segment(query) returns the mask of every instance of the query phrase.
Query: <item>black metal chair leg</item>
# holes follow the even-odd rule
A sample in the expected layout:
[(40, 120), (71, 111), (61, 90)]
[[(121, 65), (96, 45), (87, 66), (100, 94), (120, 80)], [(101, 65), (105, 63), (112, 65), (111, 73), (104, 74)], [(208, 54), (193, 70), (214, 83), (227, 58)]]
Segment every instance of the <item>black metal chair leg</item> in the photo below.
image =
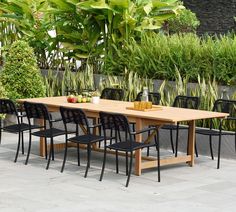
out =
[(0, 118), (0, 143), (1, 145), (2, 133), (2, 120)]
[(155, 136), (156, 147), (157, 153), (157, 162), (158, 176), (158, 182), (160, 182), (160, 149), (159, 138), (159, 134), (157, 131), (158, 134), (156, 135)]
[(119, 168), (118, 155), (118, 151), (116, 151), (116, 171), (117, 175), (119, 172)]
[(102, 181), (104, 173), (106, 160), (106, 151), (107, 151), (105, 146), (104, 151), (103, 163), (100, 177), (100, 179), (98, 180)]
[(210, 134), (209, 138), (210, 150), (210, 152), (212, 160), (214, 160), (214, 157), (212, 143), (212, 137)]
[(25, 163), (26, 166), (28, 163), (29, 157), (31, 149), (31, 144), (32, 136), (30, 131), (29, 134), (29, 140), (28, 151)]
[(133, 154), (132, 150), (131, 152), (130, 159), (130, 164), (129, 171), (126, 183), (126, 187), (128, 187), (129, 183), (132, 170)]
[(150, 154), (150, 149), (151, 148), (147, 147), (147, 156), (151, 155)]
[[(235, 153), (236, 151), (236, 131), (235, 133)], [(236, 127), (236, 122), (235, 124), (235, 129)], [(1, 140), (0, 142), (1, 144)]]
[(54, 162), (54, 147), (53, 138), (51, 138), (52, 144), (50, 148), (51, 149), (52, 147), (52, 159)]
[(179, 134), (179, 123), (177, 123), (176, 136), (176, 144), (175, 153), (175, 157), (177, 157), (178, 153), (178, 144), (179, 138), (178, 140)]
[(48, 155), (47, 144), (47, 139), (46, 136), (44, 141), (45, 143), (45, 159), (47, 160), (48, 159)]
[(218, 156), (217, 169), (221, 168), (220, 167), (220, 160), (221, 146), (221, 137), (223, 136), (219, 135), (219, 139), (218, 150)]
[(53, 144), (53, 138), (51, 138), (50, 144), (50, 148), (48, 160), (46, 168), (47, 171), (49, 168), (50, 163), (53, 153), (53, 146), (52, 148)]
[(21, 145), (22, 149), (22, 153), (24, 156), (24, 132), (21, 132), (21, 139), (22, 147)]
[(198, 156), (198, 152), (196, 140), (195, 141), (195, 154), (197, 158)]
[(61, 174), (64, 170), (65, 164), (67, 156), (67, 147), (68, 149), (67, 145), (67, 141), (65, 144), (65, 149), (63, 162), (61, 170)]
[(78, 143), (77, 145), (77, 154), (78, 166), (80, 166), (80, 148)]
[(21, 139), (21, 132), (19, 132), (18, 135), (18, 140), (17, 149), (14, 162), (16, 163), (17, 161), (18, 156), (20, 147)]
[(126, 152), (126, 176), (128, 176), (128, 152)]
[(170, 138), (173, 155), (175, 153), (173, 139), (173, 131), (174, 130), (170, 129)]
[(88, 169), (90, 168), (90, 162), (91, 152), (91, 148), (90, 144), (88, 144), (87, 151), (87, 165), (84, 177), (86, 178), (88, 173)]
[[(147, 156), (151, 155), (150, 154), (150, 149), (151, 148), (147, 147)], [(150, 135), (150, 131), (148, 131), (148, 138)]]

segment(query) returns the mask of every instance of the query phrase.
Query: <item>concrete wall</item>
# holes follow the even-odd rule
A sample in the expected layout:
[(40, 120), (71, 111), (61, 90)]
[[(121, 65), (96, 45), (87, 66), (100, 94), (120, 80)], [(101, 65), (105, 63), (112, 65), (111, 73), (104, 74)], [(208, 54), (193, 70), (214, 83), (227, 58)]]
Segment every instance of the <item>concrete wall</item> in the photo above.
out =
[(194, 0), (183, 0), (185, 6), (194, 12), (197, 16), (201, 23), (197, 33), (202, 34), (207, 33), (212, 34), (216, 33), (219, 34), (226, 33), (229, 31), (236, 30), (236, 24), (234, 18), (236, 15), (236, 0), (198, 0), (200, 1)]

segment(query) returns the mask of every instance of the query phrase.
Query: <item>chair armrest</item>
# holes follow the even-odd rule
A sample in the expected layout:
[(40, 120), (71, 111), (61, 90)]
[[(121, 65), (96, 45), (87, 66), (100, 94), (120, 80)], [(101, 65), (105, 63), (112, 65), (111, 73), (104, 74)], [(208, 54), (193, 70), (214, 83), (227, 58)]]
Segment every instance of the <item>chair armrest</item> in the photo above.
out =
[(94, 124), (96, 125), (90, 125), (89, 128), (95, 128), (103, 126), (100, 124)]
[(52, 119), (51, 121), (52, 123), (62, 121), (64, 120), (61, 118), (57, 119)]
[(135, 132), (131, 132), (131, 135), (135, 135), (140, 134), (146, 132), (148, 132), (153, 130), (157, 130), (157, 128), (156, 127), (152, 127), (144, 129), (143, 129), (139, 131)]

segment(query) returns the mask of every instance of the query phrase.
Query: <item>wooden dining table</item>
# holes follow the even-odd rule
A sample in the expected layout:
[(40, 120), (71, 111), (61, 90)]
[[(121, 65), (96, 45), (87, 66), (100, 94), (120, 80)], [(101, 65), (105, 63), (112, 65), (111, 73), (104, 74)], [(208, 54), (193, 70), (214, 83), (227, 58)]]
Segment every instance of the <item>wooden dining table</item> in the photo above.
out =
[[(194, 157), (195, 135), (195, 126), (196, 120), (215, 118), (225, 118), (229, 115), (226, 113), (212, 112), (208, 111), (188, 109), (171, 107), (160, 106), (158, 110), (152, 111), (139, 111), (126, 109), (133, 106), (132, 102), (110, 100), (100, 99), (99, 104), (85, 103), (68, 103), (66, 96), (62, 96), (58, 97), (35, 98), (27, 99), (19, 99), (17, 103), (22, 103), (26, 101), (34, 103), (41, 103), (45, 104), (48, 108), (50, 112), (58, 112), (60, 107), (78, 108), (83, 109), (87, 116), (94, 118), (95, 122), (98, 120), (100, 111), (104, 112), (119, 113), (126, 115), (129, 121), (136, 124), (136, 131), (142, 130), (145, 126), (154, 125), (160, 128), (164, 125), (169, 124), (176, 124), (179, 122), (187, 122), (189, 126), (188, 146), (188, 150), (186, 155), (179, 155), (176, 157), (171, 155), (160, 160), (160, 165), (166, 165), (182, 163), (187, 163), (191, 166), (195, 165), (194, 164)], [(156, 157), (146, 156), (142, 156), (141, 150), (137, 150), (135, 153), (135, 175), (141, 175), (141, 170), (150, 168), (157, 167), (157, 162)], [(41, 138), (40, 145), (40, 155), (43, 156), (45, 152), (45, 143)], [(143, 139), (141, 134), (136, 136), (136, 141), (141, 142)], [(55, 144), (60, 149), (64, 148), (64, 144)], [(95, 146), (94, 150), (103, 151)]]

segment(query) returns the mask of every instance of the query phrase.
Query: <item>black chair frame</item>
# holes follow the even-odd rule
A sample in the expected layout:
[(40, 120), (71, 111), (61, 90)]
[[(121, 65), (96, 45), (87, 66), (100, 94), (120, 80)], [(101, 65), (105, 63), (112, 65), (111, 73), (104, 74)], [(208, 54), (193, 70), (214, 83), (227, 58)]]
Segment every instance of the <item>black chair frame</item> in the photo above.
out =
[[(221, 144), (223, 135), (234, 135), (235, 139), (235, 153), (236, 151), (236, 100), (229, 100), (223, 99), (219, 99), (215, 101), (212, 112), (213, 111), (216, 112), (220, 112), (229, 113), (229, 115), (228, 117), (224, 119), (220, 119), (219, 128), (218, 130), (213, 129), (213, 119), (210, 120), (210, 125), (209, 129), (205, 129), (197, 128), (196, 130), (196, 134), (208, 135), (209, 136), (209, 140), (210, 152), (212, 160), (214, 160), (213, 148), (212, 143), (212, 137), (218, 136), (219, 137), (218, 144), (218, 152), (217, 169), (221, 168), (220, 167), (221, 146)], [(235, 130), (235, 132), (233, 132), (223, 131), (222, 126), (223, 122), (234, 122)]]
[[(48, 169), (50, 164), (50, 160), (54, 160), (54, 137), (60, 136), (65, 134), (65, 132), (64, 131), (53, 127), (53, 123), (58, 122), (63, 120), (61, 119), (53, 119), (51, 114), (49, 112), (46, 105), (39, 103), (24, 102), (23, 104), (26, 112), (26, 116), (28, 120), (29, 126), (29, 143), (27, 155), (25, 163), (26, 166), (28, 163), (31, 150), (32, 136), (32, 135), (38, 137), (43, 137), (45, 140), (45, 159), (47, 160), (47, 164), (46, 169)], [(40, 131), (33, 132), (34, 128), (32, 123), (32, 119), (44, 120), (43, 125), (39, 127), (42, 128)], [(47, 142), (47, 138), (50, 138), (50, 146), (49, 155), (48, 157)]]
[[(160, 129), (169, 130), (170, 132), (170, 138), (172, 150), (173, 153), (175, 153), (175, 157), (177, 157), (178, 153), (179, 134), (179, 130), (187, 130), (190, 128), (187, 126), (180, 125), (180, 123), (177, 123), (177, 125), (165, 125)], [(179, 95), (177, 96), (176, 96), (173, 104), (172, 107), (176, 107), (192, 109), (198, 109), (200, 102), (200, 98), (195, 96), (187, 96)], [(175, 147), (174, 149), (173, 135), (173, 131), (176, 131), (176, 138)], [(196, 142), (195, 145), (195, 151), (197, 158), (198, 156), (198, 151), (197, 153)]]
[[(24, 132), (29, 130), (29, 125), (24, 123), (23, 124), (23, 119), (25, 116), (22, 111), (23, 110), (17, 109), (17, 108), (12, 100), (8, 99), (0, 99), (0, 114), (5, 114), (14, 115), (16, 118), (16, 124), (14, 124), (7, 126), (2, 126), (2, 120), (0, 120), (0, 142), (1, 144), (2, 134), (2, 130), (5, 131), (12, 133), (18, 133), (18, 140), (16, 153), (15, 157), (14, 162), (17, 162), (18, 157), (20, 148), (21, 145), (21, 149), (23, 155), (24, 153)], [(38, 126), (34, 126), (35, 129)]]
[[(154, 131), (157, 135), (158, 131), (156, 127), (155, 127), (144, 129), (140, 131), (136, 132), (131, 131), (129, 123), (125, 115), (119, 114), (114, 114), (110, 113), (100, 112), (100, 118), (104, 134), (105, 139), (104, 152), (104, 156), (102, 169), (100, 177), (100, 181), (102, 181), (104, 173), (105, 168), (106, 160), (107, 149), (111, 149), (116, 151), (116, 153), (119, 151), (127, 153), (131, 154), (130, 155), (130, 161), (128, 171), (128, 175), (126, 183), (126, 187), (128, 187), (132, 170), (133, 154), (134, 151), (140, 149), (147, 148), (145, 147), (155, 146), (157, 151), (157, 159), (158, 179), (159, 183), (160, 181), (160, 158), (159, 143), (158, 136), (155, 136), (155, 144), (147, 143), (143, 142), (141, 143), (134, 141), (134, 136), (138, 134), (141, 134), (147, 132)], [(107, 137), (106, 132), (106, 130), (112, 128), (110, 127), (115, 128), (115, 143), (108, 145), (107, 144), (107, 140), (110, 140), (110, 137)], [(125, 138), (122, 138), (121, 133), (125, 133)], [(118, 154), (116, 154), (116, 165), (118, 164), (117, 160)], [(126, 163), (126, 167), (128, 166)]]
[[(97, 128), (101, 127), (101, 125), (100, 124), (94, 125), (89, 125), (88, 119), (85, 113), (81, 109), (77, 108), (70, 108), (60, 107), (60, 110), (65, 129), (66, 140), (65, 141), (65, 146), (64, 157), (62, 165), (61, 172), (65, 171), (64, 170), (65, 165), (67, 157), (68, 146), (68, 142), (72, 142), (77, 144), (77, 152), (78, 166), (80, 166), (80, 144), (84, 144), (87, 145), (87, 164), (85, 173), (84, 177), (86, 178), (90, 167), (91, 153), (92, 146), (91, 145), (97, 142), (104, 140), (104, 137), (92, 134), (91, 130)], [(68, 138), (69, 131), (68, 130), (68, 124), (71, 124), (76, 125), (76, 136), (74, 137)], [(81, 128), (84, 133), (84, 135), (79, 135), (79, 128)]]
[(101, 95), (101, 99), (117, 100), (122, 101), (124, 97), (124, 90), (117, 88), (104, 88), (102, 91)]

